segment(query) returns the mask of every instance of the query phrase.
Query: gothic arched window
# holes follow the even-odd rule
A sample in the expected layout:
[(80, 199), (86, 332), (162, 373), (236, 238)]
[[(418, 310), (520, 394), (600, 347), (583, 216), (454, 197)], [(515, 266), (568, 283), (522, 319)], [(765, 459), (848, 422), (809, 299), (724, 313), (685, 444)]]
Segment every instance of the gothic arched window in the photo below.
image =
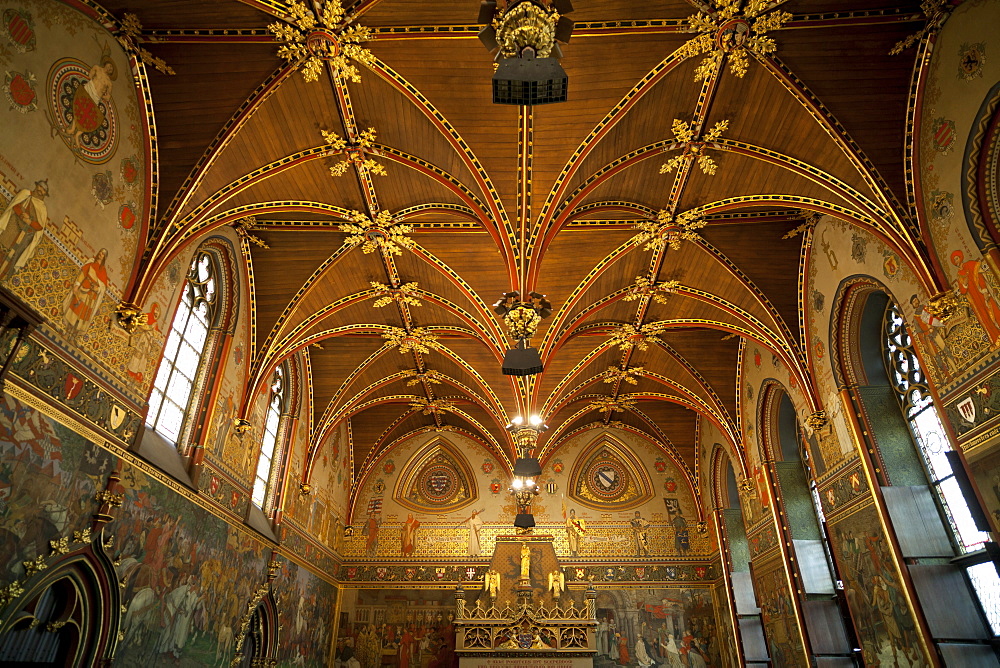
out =
[(186, 417), (191, 400), (196, 377), (201, 366), (210, 330), (215, 325), (218, 315), (219, 267), (215, 255), (202, 249), (196, 255), (188, 273), (181, 301), (171, 324), (163, 357), (160, 363), (149, 402), (146, 424), (161, 435), (175, 443), (179, 441), (186, 425)]
[(287, 401), (287, 369), (283, 366), (279, 366), (275, 371), (270, 388), (270, 394), (260, 452), (257, 464), (252, 499), (254, 504), (263, 509), (268, 493), (272, 476), (273, 463), (278, 443), (282, 417)]
[[(935, 491), (950, 527), (954, 544), (963, 555), (981, 551), (989, 539), (989, 534), (978, 529), (953, 469), (954, 456), (950, 440), (940, 418), (924, 374), (913, 348), (912, 341), (898, 307), (890, 302), (886, 309), (883, 324), (886, 369), (891, 383), (896, 393), (922, 459), (930, 486)], [(995, 634), (1000, 632), (1000, 579), (992, 561), (973, 559), (965, 570)]]

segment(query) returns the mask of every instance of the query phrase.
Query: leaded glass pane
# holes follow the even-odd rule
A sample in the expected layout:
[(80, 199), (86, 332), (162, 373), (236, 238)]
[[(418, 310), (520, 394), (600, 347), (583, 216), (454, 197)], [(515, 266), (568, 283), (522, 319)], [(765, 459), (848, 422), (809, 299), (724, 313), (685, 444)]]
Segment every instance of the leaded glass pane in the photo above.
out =
[(981, 603), (994, 635), (1000, 635), (1000, 577), (997, 572), (996, 567), (992, 562), (987, 562), (968, 567), (967, 572), (974, 588)]

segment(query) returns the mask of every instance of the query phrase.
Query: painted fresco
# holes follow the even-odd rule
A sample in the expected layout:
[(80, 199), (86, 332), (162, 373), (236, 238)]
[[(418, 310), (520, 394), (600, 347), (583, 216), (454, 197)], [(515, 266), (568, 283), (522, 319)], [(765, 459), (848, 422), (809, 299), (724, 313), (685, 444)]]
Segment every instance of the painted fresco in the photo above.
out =
[(800, 631), (781, 556), (779, 555), (762, 562), (754, 562), (752, 569), (754, 588), (761, 611), (761, 619), (764, 626), (769, 653), (774, 666), (792, 666), (803, 660), (804, 654)]
[[(531, 504), (539, 533), (551, 534), (559, 557), (662, 557), (704, 559), (716, 549), (711, 533), (699, 531), (697, 505), (681, 471), (654, 444), (618, 429), (588, 431), (569, 440), (546, 459), (538, 482), (540, 493)], [(403, 480), (419, 477), (394, 462), (413, 462), (413, 456), (442, 436), (426, 433), (394, 448), (391, 459), (380, 459), (362, 483), (351, 524), (341, 544), (345, 557), (405, 557), (417, 559), (452, 557), (488, 558), (493, 552), (496, 536), (510, 534), (510, 522), (517, 510), (507, 490), (508, 477), (494, 457), (482, 446), (457, 434), (446, 434), (453, 451), (463, 453), (477, 487), (476, 500), (453, 510), (436, 506), (425, 498), (424, 503), (399, 503), (393, 494)], [(576, 468), (596, 469), (617, 467), (642, 482), (648, 493), (622, 508), (597, 508), (573, 499), (571, 477)], [(623, 457), (594, 461), (590, 446), (608, 437), (623, 447), (646, 469), (638, 473)], [(577, 466), (578, 459), (585, 458), (587, 467)]]
[(952, 385), (995, 362), (1000, 352), (1000, 281), (979, 251), (989, 240), (974, 180), (978, 170), (969, 166), (979, 158), (978, 149), (996, 102), (996, 84), (1000, 77), (1000, 62), (990, 54), (996, 47), (996, 34), (989, 28), (1000, 20), (1000, 8), (989, 2), (968, 2), (954, 9), (938, 35), (927, 72), (919, 129), (919, 178), (922, 198), (921, 207), (939, 262), (956, 291), (963, 297), (968, 308), (961, 315), (977, 322), (976, 334), (951, 332), (957, 328), (951, 317), (945, 323), (924, 317), (922, 346), (933, 362), (928, 369), (945, 399)]
[(49, 541), (80, 531), (89, 526), (94, 507), (90, 502), (104, 485), (115, 464), (115, 458), (82, 437), (4, 394), (0, 401), (0, 579), (6, 581), (23, 578), (24, 571), (23, 561), (50, 554)]
[[(129, 375), (132, 353), (129, 337), (122, 331), (108, 326), (128, 281), (145, 231), (146, 214), (143, 191), (147, 170), (140, 106), (128, 59), (115, 38), (103, 28), (63, 4), (44, 0), (5, 0), (0, 3), (0, 14), (18, 17), (20, 29), (5, 38), (23, 47), (0, 51), (0, 67), (5, 73), (5, 92), (12, 104), (0, 106), (0, 127), (17, 126), (18, 132), (0, 132), (0, 280), (47, 318), (46, 328), (66, 347), (83, 353), (137, 400), (139, 385)], [(149, 307), (164, 303), (165, 294), (152, 296)]]
[(124, 666), (146, 666), (153, 656), (160, 661), (193, 666), (213, 663), (233, 652), (231, 637), (255, 588), (266, 578), (265, 564), (270, 551), (248, 534), (237, 530), (203, 509), (180, 496), (134, 467), (126, 465), (120, 477), (126, 498), (110, 530), (123, 536), (116, 546), (117, 571), (127, 584), (122, 597), (128, 609), (123, 618), (124, 639), (117, 654), (117, 662)]
[(334, 614), (336, 603), (337, 589), (294, 563), (285, 559), (279, 559), (280, 566), (279, 574), (274, 584), (275, 596), (279, 613), (278, 666), (321, 667), (329, 665), (327, 660), (334, 630)]
[(451, 668), (455, 664), (454, 596), (451, 590), (431, 589), (353, 589), (343, 591), (344, 600), (341, 607), (335, 657), (338, 668), (379, 668), (383, 665), (394, 665), (400, 668)]
[[(0, 564), (3, 582), (25, 578), (22, 562), (50, 552), (49, 541), (89, 528), (96, 505), (93, 499), (119, 465), (124, 499), (106, 530), (117, 572), (123, 583), (122, 640), (116, 654), (116, 666), (142, 666), (166, 664), (182, 666), (227, 665), (235, 651), (235, 633), (254, 590), (266, 580), (271, 548), (249, 531), (234, 527), (187, 498), (179, 490), (156, 480), (142, 469), (123, 461), (66, 427), (6, 395), (0, 401)], [(278, 657), (288, 666), (324, 666), (333, 628), (315, 620), (329, 619), (336, 602), (336, 589), (303, 568), (282, 560), (274, 588), (279, 605), (279, 647), (289, 654)]]
[(921, 665), (923, 658), (919, 652), (918, 633), (901, 588), (899, 575), (893, 563), (886, 537), (879, 524), (875, 506), (868, 504), (848, 516), (831, 520), (831, 547), (844, 583), (845, 593), (861, 643), (865, 661), (869, 665), (904, 665)]
[(597, 655), (594, 662), (595, 668), (610, 668), (614, 666), (721, 666), (720, 639), (710, 589), (680, 588), (622, 588), (613, 590), (599, 589), (596, 602), (598, 623), (597, 632)]

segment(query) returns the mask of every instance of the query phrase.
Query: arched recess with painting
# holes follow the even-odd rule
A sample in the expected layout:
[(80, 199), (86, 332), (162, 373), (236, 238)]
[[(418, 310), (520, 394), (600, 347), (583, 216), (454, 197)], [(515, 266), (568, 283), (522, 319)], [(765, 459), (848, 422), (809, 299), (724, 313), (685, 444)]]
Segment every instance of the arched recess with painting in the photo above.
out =
[(254, 606), (245, 620), (245, 624), (236, 640), (236, 655), (232, 665), (241, 668), (255, 668), (259, 666), (276, 665), (278, 626), (276, 605), (273, 594), (269, 592)]
[(788, 562), (800, 590), (803, 615), (813, 656), (838, 664), (849, 665), (855, 643), (853, 629), (846, 609), (835, 585), (836, 569), (830, 558), (825, 524), (808, 453), (794, 405), (786, 389), (776, 382), (770, 382), (765, 387), (760, 400), (762, 444), (766, 460), (773, 462), (774, 496), (781, 521), (781, 539), (792, 558)]
[(943, 658), (946, 665), (997, 665), (996, 654), (990, 645), (1000, 627), (996, 602), (975, 592), (995, 591), (1000, 582), (983, 548), (988, 536), (977, 528), (978, 504), (967, 502), (960, 485), (966, 469), (939, 417), (933, 393), (911, 340), (907, 324), (888, 290), (868, 277), (854, 277), (841, 284), (835, 309), (833, 340), (838, 342), (838, 354), (832, 358), (835, 376), (850, 410), (848, 419), (861, 453), (861, 469), (850, 479), (848, 494), (865, 499), (870, 485), (871, 502), (852, 503), (852, 510), (830, 518), (833, 552), (866, 659), (870, 653), (891, 651), (892, 656), (916, 661), (919, 647), (929, 656)]
[(739, 658), (748, 666), (769, 665), (768, 653), (758, 604), (751, 575), (750, 552), (744, 521), (744, 516), (736, 472), (728, 453), (720, 446), (716, 446), (712, 456), (712, 474), (714, 502), (720, 537), (720, 548), (730, 590), (730, 604), (738, 626), (737, 633), (738, 643), (743, 652)]

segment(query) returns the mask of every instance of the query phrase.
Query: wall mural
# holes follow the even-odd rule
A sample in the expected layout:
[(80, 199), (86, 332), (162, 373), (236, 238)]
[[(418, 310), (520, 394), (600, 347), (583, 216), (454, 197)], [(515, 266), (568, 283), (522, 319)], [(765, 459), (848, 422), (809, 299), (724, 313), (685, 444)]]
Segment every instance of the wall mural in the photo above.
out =
[(719, 627), (710, 589), (680, 588), (622, 588), (613, 590), (599, 590), (596, 602), (598, 620), (597, 637), (598, 652), (594, 662), (595, 668), (610, 668), (614, 666), (650, 667), (654, 665), (675, 667), (688, 666), (721, 666)]
[(764, 626), (768, 649), (774, 666), (788, 666), (795, 665), (804, 659), (804, 650), (798, 620), (790, 592), (781, 553), (776, 553), (772, 556), (752, 563), (752, 574), (757, 600), (761, 610), (761, 620)]
[(334, 613), (338, 588), (317, 578), (305, 569), (283, 558), (279, 559), (280, 567), (279, 575), (274, 584), (280, 628), (279, 633), (278, 665), (298, 668), (306, 666), (320, 668), (329, 665), (328, 657), (335, 624)]
[[(148, 376), (148, 369), (138, 367), (128, 334), (109, 325), (129, 279), (145, 231), (146, 207), (143, 189), (149, 167), (145, 162), (144, 122), (128, 59), (115, 38), (102, 27), (64, 4), (44, 0), (0, 1), (0, 14), (10, 17), (4, 24), (4, 41), (16, 48), (0, 50), (0, 71), (5, 72), (5, 95), (12, 104), (0, 106), (0, 126), (9, 127), (16, 121), (19, 131), (0, 133), (0, 281), (47, 318), (45, 330), (68, 349), (75, 350), (138, 403), (144, 387), (136, 378)], [(144, 310), (168, 317), (164, 307), (172, 293), (163, 284)], [(162, 346), (162, 335), (151, 347)]]
[[(705, 559), (716, 549), (709, 532), (700, 530), (697, 506), (682, 473), (655, 445), (626, 431), (596, 429), (569, 439), (545, 461), (538, 483), (542, 493), (531, 503), (538, 533), (551, 534), (560, 559), (605, 557)], [(512, 499), (497, 476), (499, 464), (481, 445), (454, 433), (447, 436), (451, 448), (464, 454), (465, 465), (454, 476), (434, 467), (418, 453), (441, 438), (437, 433), (413, 437), (393, 450), (391, 466), (388, 460), (377, 462), (363, 481), (349, 528), (345, 528), (341, 551), (346, 558), (391, 557), (422, 559), (449, 557), (487, 558), (492, 555), (497, 535), (509, 535), (516, 510)], [(587, 477), (595, 489), (610, 479), (610, 487), (643, 491), (641, 496), (631, 492), (621, 508), (588, 505), (574, 497), (575, 484)], [(424, 491), (418, 499), (407, 496), (416, 484), (440, 484), (443, 489), (460, 489), (463, 480), (477, 491), (469, 497), (477, 499), (458, 507), (431, 502), (432, 492)], [(394, 462), (412, 462), (409, 466), (397, 467)], [(617, 444), (613, 450), (605, 447), (609, 442)]]
[(402, 668), (451, 668), (455, 663), (454, 596), (452, 591), (439, 589), (344, 589), (340, 614), (335, 657), (344, 668), (379, 668), (383, 665), (393, 665)]
[(868, 665), (901, 665), (904, 659), (908, 665), (922, 665), (924, 658), (920, 653), (916, 624), (901, 590), (900, 577), (894, 565), (884, 532), (879, 523), (875, 507), (867, 501), (848, 515), (830, 520), (831, 532), (830, 537), (831, 547), (844, 583), (847, 600), (854, 619), (854, 626), (859, 636), (865, 661)]
[[(177, 483), (160, 481), (150, 475), (148, 465), (135, 466), (6, 394), (0, 402), (0, 583), (23, 580), (26, 574), (23, 562), (50, 553), (50, 541), (87, 529), (98, 504), (94, 500), (112, 472), (119, 469), (123, 502), (104, 531), (122, 583), (122, 638), (116, 654), (116, 666), (148, 666), (153, 662), (184, 666), (227, 665), (235, 652), (235, 637), (252, 592), (267, 579), (267, 566), (273, 547), (248, 530), (232, 526), (190, 499)], [(312, 624), (304, 632), (301, 618), (323, 619), (316, 610), (334, 610), (336, 589), (307, 570), (281, 558), (281, 569), (274, 584), (283, 630), (279, 632), (279, 665), (324, 666), (333, 628)]]

